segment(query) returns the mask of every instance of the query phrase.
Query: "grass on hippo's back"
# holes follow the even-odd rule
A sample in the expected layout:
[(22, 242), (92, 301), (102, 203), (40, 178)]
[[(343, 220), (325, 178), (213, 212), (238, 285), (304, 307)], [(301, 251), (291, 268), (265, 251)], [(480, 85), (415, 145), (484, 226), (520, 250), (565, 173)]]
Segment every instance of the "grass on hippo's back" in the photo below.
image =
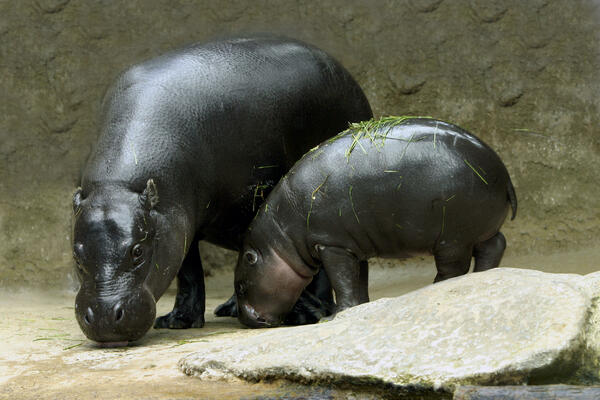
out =
[[(385, 144), (385, 140), (390, 131), (395, 127), (409, 120), (416, 119), (432, 119), (432, 117), (426, 116), (406, 116), (388, 116), (377, 119), (374, 118), (369, 120), (359, 122), (351, 123), (347, 129), (327, 141), (327, 143), (332, 143), (343, 137), (352, 136), (352, 142), (344, 154), (348, 160), (350, 155), (358, 145), (365, 154), (366, 150), (359, 141), (367, 137), (376, 147), (380, 148)], [(316, 150), (318, 146), (317, 147), (311, 150)], [(412, 141), (412, 138), (407, 141)]]

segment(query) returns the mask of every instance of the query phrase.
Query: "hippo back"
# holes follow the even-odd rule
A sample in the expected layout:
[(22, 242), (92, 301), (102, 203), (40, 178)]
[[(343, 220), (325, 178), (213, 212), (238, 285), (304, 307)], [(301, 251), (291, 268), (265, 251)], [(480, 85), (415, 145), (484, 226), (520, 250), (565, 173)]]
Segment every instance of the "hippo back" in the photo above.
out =
[(281, 176), (311, 147), (345, 128), (349, 122), (371, 118), (370, 106), (360, 88), (346, 70), (323, 51), (294, 40), (265, 36), (223, 40), (191, 46), (135, 66), (122, 74), (106, 96), (100, 137), (83, 174), (82, 185), (85, 194), (105, 185), (125, 186), (135, 192), (141, 192), (150, 178), (154, 179), (160, 194), (159, 208), (179, 207), (186, 211), (192, 223), (205, 239), (230, 248), (237, 248), (241, 234), (262, 201)]
[(471, 245), (482, 242), (497, 233), (506, 218), (509, 207), (516, 211), (516, 200), (508, 172), (498, 155), (488, 146), (476, 137), (454, 125), (428, 118), (398, 118), (401, 123), (372, 130), (351, 129), (323, 143), (300, 160), (281, 181), (267, 202), (286, 232), (306, 232), (297, 236), (294, 244), (301, 254), (314, 254), (314, 244), (335, 245), (350, 249), (362, 259), (375, 256), (400, 258), (431, 253), (446, 237), (460, 238)]

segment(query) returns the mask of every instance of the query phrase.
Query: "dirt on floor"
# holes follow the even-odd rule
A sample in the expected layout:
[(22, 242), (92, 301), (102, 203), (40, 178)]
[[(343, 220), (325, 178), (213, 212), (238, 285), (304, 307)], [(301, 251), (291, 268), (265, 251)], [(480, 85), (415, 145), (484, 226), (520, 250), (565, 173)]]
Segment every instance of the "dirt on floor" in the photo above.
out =
[[(328, 388), (311, 388), (282, 383), (212, 382), (186, 376), (177, 367), (178, 360), (216, 338), (230, 337), (234, 340), (239, 337), (256, 334), (256, 330), (245, 329), (235, 318), (214, 318), (212, 310), (231, 295), (232, 279), (231, 273), (207, 279), (207, 320), (204, 328), (184, 330), (151, 330), (143, 339), (128, 347), (110, 349), (100, 348), (86, 339), (81, 332), (73, 315), (74, 293), (65, 291), (33, 292), (23, 289), (4, 291), (0, 296), (0, 399), (189, 399), (194, 398), (223, 399), (299, 397), (310, 398), (377, 398), (374, 394)], [(431, 283), (435, 274), (432, 259), (410, 261), (402, 268), (374, 267), (370, 273), (370, 291), (372, 299), (399, 295)], [(501, 266), (508, 267), (538, 268), (545, 271), (585, 274), (599, 269), (600, 247), (567, 253), (506, 258)], [(170, 291), (158, 302), (159, 316), (170, 311), (174, 300), (174, 292)]]

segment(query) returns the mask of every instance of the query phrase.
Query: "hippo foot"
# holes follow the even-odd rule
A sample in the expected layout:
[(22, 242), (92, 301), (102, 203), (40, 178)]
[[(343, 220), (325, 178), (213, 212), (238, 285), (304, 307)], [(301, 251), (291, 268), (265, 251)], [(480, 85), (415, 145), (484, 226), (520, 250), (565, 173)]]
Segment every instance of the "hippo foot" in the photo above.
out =
[(203, 315), (195, 319), (191, 318), (190, 314), (185, 314), (179, 311), (174, 310), (169, 313), (156, 319), (154, 326), (155, 329), (177, 329), (200, 328), (204, 326), (205, 321)]
[(237, 307), (237, 303), (235, 295), (232, 295), (226, 302), (220, 305), (215, 309), (214, 314), (219, 317), (238, 317)]
[(284, 321), (285, 325), (298, 325), (313, 324), (318, 322), (322, 319), (332, 315), (335, 309), (335, 304), (322, 301), (310, 292), (304, 291), (292, 310), (286, 317)]

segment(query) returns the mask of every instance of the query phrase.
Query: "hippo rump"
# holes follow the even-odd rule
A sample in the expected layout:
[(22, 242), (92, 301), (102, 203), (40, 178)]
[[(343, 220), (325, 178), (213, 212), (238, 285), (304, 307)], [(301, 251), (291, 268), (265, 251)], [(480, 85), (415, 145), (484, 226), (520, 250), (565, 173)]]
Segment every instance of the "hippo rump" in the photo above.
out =
[[(179, 282), (173, 311), (156, 320), (155, 328), (203, 327), (205, 306), (204, 273), (197, 244), (201, 239), (229, 249), (240, 250), (243, 234), (263, 200), (282, 175), (311, 147), (347, 127), (349, 122), (372, 118), (371, 109), (361, 89), (346, 70), (323, 51), (298, 41), (268, 36), (256, 36), (221, 40), (191, 46), (136, 65), (120, 76), (105, 98), (101, 133), (83, 172), (81, 186), (73, 196), (74, 218), (73, 247), (77, 273), (81, 285), (75, 301), (76, 318), (85, 335), (92, 340), (109, 344), (122, 344), (141, 338), (155, 321), (155, 304), (176, 276)], [(311, 301), (302, 311), (315, 313), (315, 295), (333, 305), (331, 289), (324, 273), (320, 283), (314, 286)], [(228, 303), (230, 315), (237, 310), (235, 301)]]
[(457, 126), (429, 118), (407, 117), (389, 117), (352, 125), (349, 129), (316, 147), (295, 164), (269, 195), (245, 235), (235, 274), (235, 286), (241, 322), (252, 327), (277, 326), (291, 309), (301, 292), (322, 269), (326, 271), (335, 292), (338, 311), (368, 301), (368, 259), (372, 257), (404, 258), (420, 254), (433, 254), (437, 269), (436, 282), (468, 273), (471, 257), (475, 258), (475, 272), (497, 267), (505, 250), (505, 238), (499, 231), (511, 206), (514, 219), (517, 206), (516, 196), (507, 170), (496, 153), (479, 139)]

